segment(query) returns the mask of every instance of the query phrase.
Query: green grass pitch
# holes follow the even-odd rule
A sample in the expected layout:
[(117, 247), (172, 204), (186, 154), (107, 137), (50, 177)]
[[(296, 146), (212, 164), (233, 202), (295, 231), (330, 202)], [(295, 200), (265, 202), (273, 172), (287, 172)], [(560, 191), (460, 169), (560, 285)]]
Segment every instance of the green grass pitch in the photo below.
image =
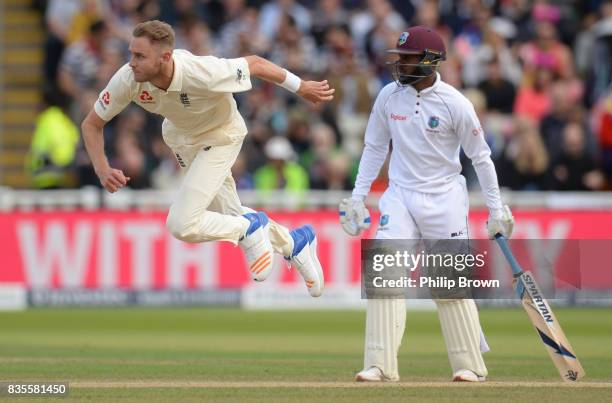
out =
[[(0, 312), (0, 381), (69, 381), (71, 386), (70, 396), (57, 401), (160, 402), (187, 401), (259, 402), (282, 401), (315, 402), (403, 402), (407, 401), (466, 402), (530, 401), (545, 402), (596, 402), (612, 400), (612, 309), (554, 309), (587, 373), (582, 384), (567, 385), (562, 382), (522, 309), (485, 309), (481, 311), (481, 321), (492, 349), (485, 357), (489, 370), (488, 381), (482, 385), (450, 384), (450, 371), (436, 313), (408, 311), (406, 331), (400, 353), (401, 384), (364, 385), (352, 383), (353, 376), (362, 366), (364, 311), (343, 311), (251, 312), (234, 309), (34, 309), (22, 312)], [(24, 398), (18, 400), (49, 402), (49, 398)], [(18, 401), (13, 398), (0, 398), (4, 401)]]

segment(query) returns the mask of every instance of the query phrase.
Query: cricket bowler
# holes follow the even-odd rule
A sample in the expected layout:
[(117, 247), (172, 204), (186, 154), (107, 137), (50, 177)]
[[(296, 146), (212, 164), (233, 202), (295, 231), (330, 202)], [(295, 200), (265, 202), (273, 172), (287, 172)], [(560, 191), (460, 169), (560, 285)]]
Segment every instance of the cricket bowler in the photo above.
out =
[[(381, 224), (376, 232), (376, 239), (468, 239), (468, 194), (459, 159), (460, 146), (472, 161), (489, 210), (487, 229), (490, 239), (499, 233), (506, 237), (511, 236), (514, 220), (508, 206), (502, 206), (496, 173), (482, 129), (472, 104), (457, 89), (442, 81), (436, 69), (445, 58), (446, 50), (441, 37), (431, 28), (415, 26), (402, 33), (394, 49), (387, 51), (398, 56), (396, 61), (390, 64), (395, 82), (388, 84), (380, 92), (374, 104), (365, 134), (365, 144), (352, 197), (340, 203), (340, 222), (349, 235), (356, 235), (370, 226), (370, 216), (364, 201), (389, 152), (389, 144), (393, 145), (389, 168), (389, 186), (380, 199)], [(489, 349), (480, 326), (477, 308), (472, 299), (435, 299), (454, 381), (483, 382), (488, 372), (481, 354)], [(406, 303), (405, 299), (369, 299), (367, 303), (364, 369), (355, 376), (357, 381), (399, 381), (397, 357), (405, 327)]]
[(130, 60), (115, 73), (82, 123), (82, 130), (86, 148), (102, 186), (112, 194), (125, 186), (129, 180), (122, 171), (111, 167), (104, 153), (103, 126), (132, 102), (151, 112), (164, 116), (162, 132), (165, 143), (173, 150), (180, 166), (187, 170), (179, 191), (169, 210), (166, 225), (174, 237), (185, 242), (228, 241), (239, 245), (245, 253), (251, 276), (255, 281), (264, 281), (273, 268), (273, 253), (282, 254), (301, 274), (312, 297), (320, 296), (324, 286), (323, 272), (317, 256), (317, 239), (313, 227), (306, 225), (291, 231), (269, 219), (265, 213), (254, 211), (241, 205), (230, 170), (238, 155), (247, 131), (246, 124), (238, 111), (232, 93), (246, 91), (252, 88), (251, 77), (256, 77), (277, 84), (314, 104), (331, 100), (334, 92), (326, 82), (303, 81), (299, 77), (261, 57), (255, 55), (232, 59), (224, 59), (211, 56), (196, 56), (185, 50), (174, 49), (174, 31), (168, 24), (155, 20), (136, 24), (129, 46)]

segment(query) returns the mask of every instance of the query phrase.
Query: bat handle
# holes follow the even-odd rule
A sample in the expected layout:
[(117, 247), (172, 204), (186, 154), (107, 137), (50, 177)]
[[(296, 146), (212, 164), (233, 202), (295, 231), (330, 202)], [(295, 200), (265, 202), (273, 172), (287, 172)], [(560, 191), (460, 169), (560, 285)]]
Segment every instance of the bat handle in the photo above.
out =
[(511, 251), (506, 238), (500, 234), (496, 234), (495, 238), (503, 253), (508, 261), (510, 265), (514, 275), (517, 276), (523, 273), (521, 268)]

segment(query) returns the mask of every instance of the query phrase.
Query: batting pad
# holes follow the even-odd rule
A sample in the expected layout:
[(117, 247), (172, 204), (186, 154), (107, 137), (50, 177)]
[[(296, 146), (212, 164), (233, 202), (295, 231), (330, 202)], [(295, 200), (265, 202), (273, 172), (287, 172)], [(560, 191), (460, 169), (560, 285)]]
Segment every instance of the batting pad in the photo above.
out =
[(367, 299), (366, 320), (366, 335), (364, 361), (364, 370), (374, 366), (382, 370), (384, 376), (390, 380), (395, 381), (399, 380), (397, 356), (405, 328), (406, 312), (406, 303), (404, 299)]
[(486, 376), (488, 372), (482, 357), (481, 349), (488, 349), (481, 330), (476, 305), (472, 299), (463, 299), (459, 300), (436, 300), (442, 332), (446, 343), (449, 359), (453, 373), (463, 369), (471, 370), (476, 374), (480, 376)]

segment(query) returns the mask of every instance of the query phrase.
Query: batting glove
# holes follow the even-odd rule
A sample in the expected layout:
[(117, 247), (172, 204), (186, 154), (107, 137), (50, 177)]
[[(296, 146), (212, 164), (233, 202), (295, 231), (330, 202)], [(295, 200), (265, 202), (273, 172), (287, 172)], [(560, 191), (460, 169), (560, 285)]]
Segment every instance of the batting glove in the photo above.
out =
[(500, 234), (509, 239), (513, 231), (515, 221), (509, 207), (506, 205), (500, 210), (491, 210), (487, 223), (487, 230), (489, 239), (494, 239), (497, 234)]
[(343, 199), (339, 205), (340, 222), (343, 229), (347, 234), (354, 236), (359, 235), (361, 231), (369, 228), (371, 220), (369, 211), (366, 207), (362, 198), (352, 198), (350, 199)]

